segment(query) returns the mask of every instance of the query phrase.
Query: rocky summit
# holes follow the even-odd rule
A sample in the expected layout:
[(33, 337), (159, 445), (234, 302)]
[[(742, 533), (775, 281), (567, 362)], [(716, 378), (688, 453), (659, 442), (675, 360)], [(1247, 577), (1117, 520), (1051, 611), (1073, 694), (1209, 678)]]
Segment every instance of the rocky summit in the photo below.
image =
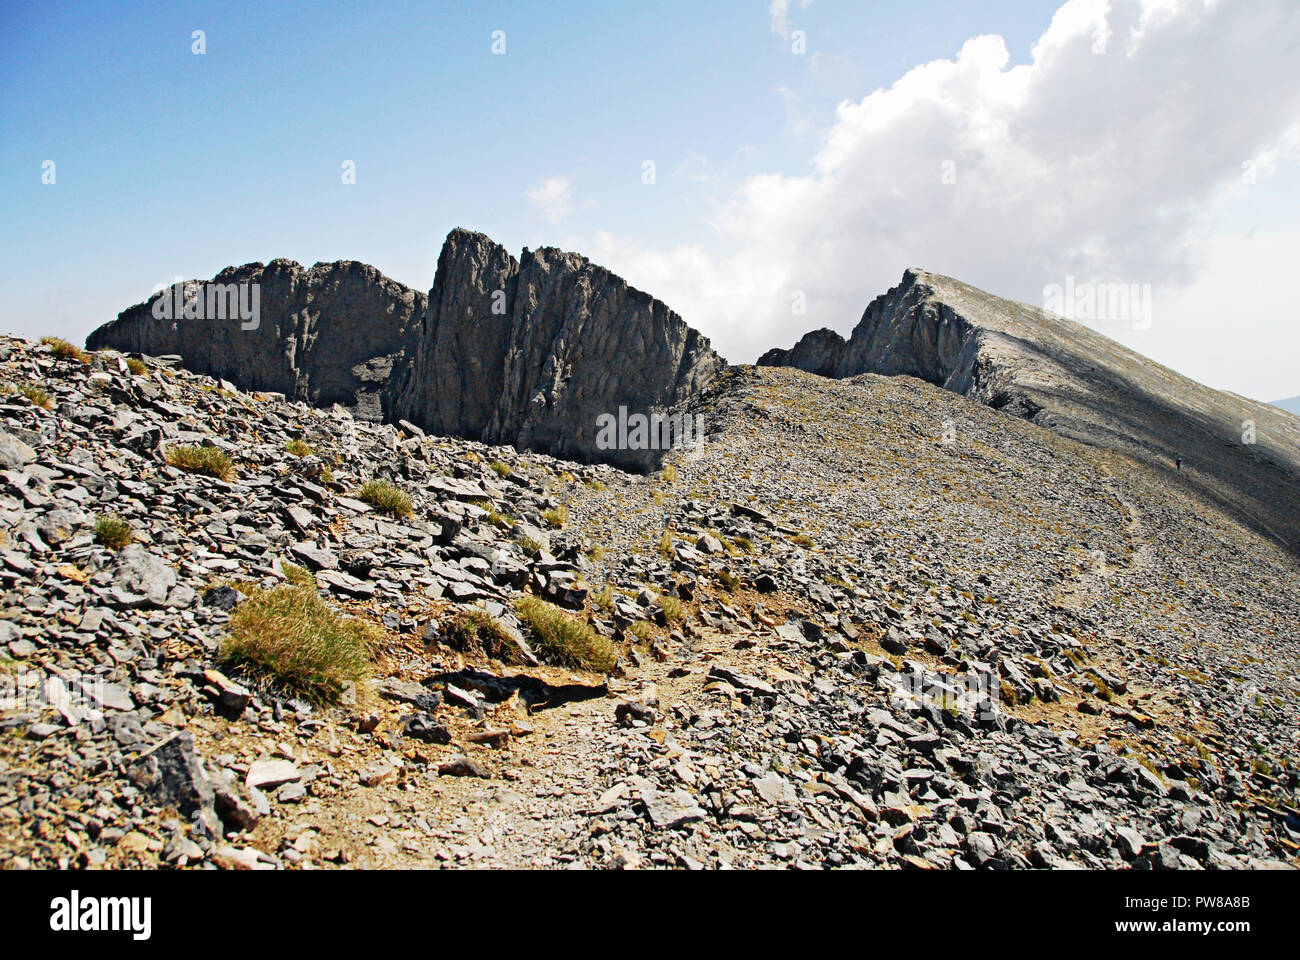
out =
[[(993, 346), (960, 347), (959, 302), (945, 325), (895, 337), (878, 321), (843, 345), (817, 338), (856, 364), (918, 363), (932, 341), (948, 366), (881, 373), (722, 366), (666, 311), (583, 260), (544, 250), (515, 261), (475, 234), (451, 235), (428, 303), (357, 268), (256, 268), (282, 278), (298, 341), (261, 301), (269, 351), (260, 386), (216, 364), (221, 351), (186, 355), (178, 336), (138, 316), (92, 339), (90, 353), (62, 341), (0, 340), (0, 867), (170, 866), (254, 870), (354, 867), (743, 867), (1240, 869), (1295, 866), (1300, 847), (1297, 558), (1233, 504), (1171, 479), (1157, 456), (1108, 445), (941, 386), (958, 370), (1040, 405), (1027, 366), (1003, 375), (980, 359)], [(616, 400), (630, 342), (664, 367), (628, 387), (705, 419), (708, 443), (669, 454), (653, 474), (540, 453), (586, 403)], [(353, 340), (324, 307), (346, 299), (389, 320)], [(911, 282), (921, 318), (952, 293), (919, 273)], [(337, 337), (344, 378), (311, 333)]]
[[(401, 418), (432, 432), (644, 470), (658, 466), (665, 444), (615, 447), (601, 444), (596, 420), (603, 415), (668, 413), (698, 392), (726, 365), (705, 339), (663, 304), (583, 257), (551, 248), (524, 252), (519, 261), (485, 235), (456, 228), (445, 240), (428, 298), (359, 263), (318, 264), (307, 270), (289, 260), (226, 269), (211, 281), (178, 284), (133, 307), (88, 336), (87, 347), (180, 357), (187, 368), (250, 390), (271, 391), (321, 407), (339, 402), (360, 419), (393, 422)], [(249, 301), (240, 317), (224, 301), (226, 290), (256, 291), (257, 317)]]
[(792, 349), (772, 349), (757, 360), (760, 365), (789, 366), (824, 376), (843, 378), (868, 373), (915, 376), (1093, 446), (1118, 450), (1162, 473), (1166, 481), (1227, 512), (1300, 555), (1300, 420), (1269, 405), (1205, 387), (1142, 356), (1087, 327), (1026, 304), (1005, 300), (941, 275), (910, 268), (898, 285), (870, 303), (848, 340), (825, 328), (805, 335)]

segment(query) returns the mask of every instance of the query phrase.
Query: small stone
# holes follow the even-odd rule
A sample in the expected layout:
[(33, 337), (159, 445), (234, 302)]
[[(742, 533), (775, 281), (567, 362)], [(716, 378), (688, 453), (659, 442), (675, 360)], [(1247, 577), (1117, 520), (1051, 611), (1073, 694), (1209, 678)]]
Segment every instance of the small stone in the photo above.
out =
[(491, 777), (490, 771), (481, 764), (467, 757), (459, 756), (441, 764), (437, 769), (440, 776), (455, 776), (459, 777), (472, 776), (486, 779)]

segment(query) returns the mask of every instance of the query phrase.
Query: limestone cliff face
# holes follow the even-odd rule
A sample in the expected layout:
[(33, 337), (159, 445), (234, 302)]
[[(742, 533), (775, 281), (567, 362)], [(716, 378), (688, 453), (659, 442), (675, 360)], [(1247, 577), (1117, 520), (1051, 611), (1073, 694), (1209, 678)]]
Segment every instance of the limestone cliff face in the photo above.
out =
[[(504, 361), (503, 392), (485, 439), (584, 460), (602, 456), (596, 445), (596, 418), (604, 413), (616, 414), (620, 407), (643, 413), (674, 408), (704, 388), (726, 366), (707, 340), (658, 300), (627, 285), (621, 278), (577, 255), (549, 248), (523, 253), (514, 302), (512, 333)], [(617, 459), (630, 465), (650, 466), (655, 459), (631, 452)]]
[(153, 308), (160, 297), (171, 298), (171, 290), (121, 312), (117, 319), (95, 330), (86, 340), (89, 349), (113, 348), (153, 355), (180, 355), (189, 370), (229, 380), (244, 389), (271, 391), (318, 406), (341, 403), (363, 419), (380, 420), (392, 412), (394, 372), (404, 370), (416, 345), (415, 336), (426, 307), (426, 296), (390, 279), (371, 266), (357, 262), (319, 263), (307, 270), (294, 261), (278, 259), (266, 265), (254, 263), (228, 268), (206, 283), (190, 282), (202, 296), (209, 285), (257, 285), (257, 322), (228, 314), (225, 319), (158, 318)]
[(485, 235), (455, 229), (444, 244), (414, 364), (396, 402), (399, 415), (430, 431), (454, 434), (580, 460), (599, 460), (637, 468), (653, 467), (662, 451), (602, 450), (597, 446), (597, 418), (625, 406), (630, 413), (672, 409), (700, 391), (725, 365), (702, 336), (661, 303), (583, 257), (551, 248), (524, 252), (519, 262)]
[(481, 234), (459, 229), (448, 234), (441, 251), (427, 311), (421, 319), (414, 359), (398, 388), (397, 415), (433, 433), (481, 439), (496, 411), (504, 378), (504, 360), (514, 320), (510, 309), (517, 281), (518, 263), (503, 247)]
[(259, 285), (260, 321), (252, 330), (238, 320), (159, 319), (151, 301), (131, 308), (87, 338), (87, 347), (181, 355), (188, 369), (229, 380), (242, 388), (275, 391), (317, 405), (340, 402), (365, 419), (409, 420), (427, 431), (501, 443), (580, 460), (608, 462), (637, 469), (654, 468), (665, 451), (600, 449), (596, 418), (627, 408), (629, 414), (668, 411), (700, 392), (726, 365), (705, 339), (663, 304), (583, 257), (550, 248), (524, 252), (519, 262), (484, 234), (455, 229), (444, 244), (428, 298), (359, 263), (318, 264), (309, 270), (284, 260), (226, 269), (211, 283)]

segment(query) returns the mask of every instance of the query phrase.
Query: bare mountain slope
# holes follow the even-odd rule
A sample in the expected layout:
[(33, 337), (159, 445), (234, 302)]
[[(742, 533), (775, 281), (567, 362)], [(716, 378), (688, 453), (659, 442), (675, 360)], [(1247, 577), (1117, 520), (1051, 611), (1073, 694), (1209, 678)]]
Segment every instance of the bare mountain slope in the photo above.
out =
[[(1295, 557), (1126, 456), (1073, 440), (909, 376), (826, 379), (795, 370), (732, 368), (692, 401), (709, 425), (704, 448), (672, 453), (672, 469), (652, 477), (366, 421), (270, 395), (228, 390), (166, 362), (0, 339), (0, 867), (160, 865), (218, 867), (650, 866), (1252, 868), (1296, 863), (1300, 597)], [(279, 602), (332, 622), (343, 613), (369, 624), (366, 660), (345, 662), (350, 685), (308, 703), (300, 672), (275, 655)], [(175, 453), (198, 444), (227, 454), (230, 469), (215, 476)], [(408, 494), (409, 512), (363, 491), (380, 478)]]
[(790, 351), (774, 350), (759, 358), (760, 365), (789, 365), (842, 378), (868, 372), (916, 376), (1092, 445), (1121, 451), (1164, 472), (1167, 481), (1232, 514), (1294, 550), (1300, 550), (1300, 422), (1271, 406), (1208, 388), (1146, 358), (1083, 325), (1051, 315), (1029, 305), (1002, 299), (950, 278), (910, 268), (900, 284), (872, 302), (842, 348), (822, 330), (810, 334)]

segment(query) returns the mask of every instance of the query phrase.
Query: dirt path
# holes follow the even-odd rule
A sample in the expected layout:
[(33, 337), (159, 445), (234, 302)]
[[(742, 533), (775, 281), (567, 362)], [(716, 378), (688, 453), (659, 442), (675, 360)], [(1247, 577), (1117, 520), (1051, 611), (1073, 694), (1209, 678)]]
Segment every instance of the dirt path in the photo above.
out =
[[(434, 746), (388, 735), (408, 708), (384, 701), (376, 706), (380, 727), (367, 735), (334, 726), (297, 727), (295, 745), (285, 736), (241, 738), (211, 736), (220, 721), (195, 726), (205, 750), (220, 754), (240, 747), (249, 755), (289, 757), (299, 765), (324, 764), (341, 786), (320, 790), (297, 805), (275, 804), (285, 815), (266, 819), (235, 844), (282, 857), (287, 849), (326, 863), (367, 868), (519, 868), (560, 867), (579, 861), (580, 845), (599, 842), (592, 815), (612, 786), (619, 795), (603, 804), (627, 807), (636, 793), (625, 785), (639, 762), (673, 762), (691, 755), (672, 738), (673, 709), (704, 710), (706, 676), (712, 664), (720, 664), (776, 679), (800, 669), (795, 661), (766, 648), (775, 637), (762, 631), (732, 634), (705, 632), (661, 662), (647, 656), (626, 677), (609, 679), (608, 695), (575, 700), (529, 713), (517, 697), (488, 708), (481, 724), (441, 712), (454, 734), (452, 745)], [(646, 697), (658, 698), (658, 718), (650, 725), (620, 726), (615, 713), (621, 701)], [(490, 777), (438, 775), (439, 765), (460, 754), (483, 766)], [(504, 669), (495, 676), (542, 676), (554, 684), (594, 679), (549, 669)], [(515, 730), (500, 747), (469, 742), (475, 732)], [(378, 782), (367, 786), (366, 776), (378, 768), (394, 768)], [(414, 669), (403, 676), (423, 680)]]

